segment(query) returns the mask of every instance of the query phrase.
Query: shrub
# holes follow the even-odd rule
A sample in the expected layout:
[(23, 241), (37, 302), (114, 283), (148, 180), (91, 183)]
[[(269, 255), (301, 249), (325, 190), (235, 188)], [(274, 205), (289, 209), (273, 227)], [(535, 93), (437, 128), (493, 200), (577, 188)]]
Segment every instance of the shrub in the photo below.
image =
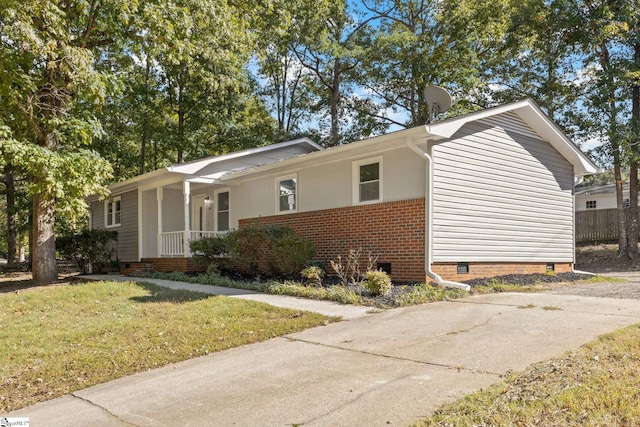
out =
[(117, 268), (118, 264), (117, 255), (117, 247), (118, 231), (99, 229), (88, 230), (88, 229), (76, 234), (63, 236), (56, 238), (56, 248), (60, 255), (67, 259), (75, 261), (80, 269), (84, 271), (86, 266), (96, 264), (104, 264), (107, 266)]
[(314, 257), (316, 252), (316, 247), (314, 243), (308, 239), (295, 234), (291, 234), (279, 239), (273, 241), (271, 247), (271, 254), (270, 265), (271, 273), (277, 276), (289, 277), (290, 278), (298, 274), (308, 261)]
[(371, 270), (366, 273), (366, 279), (364, 283), (365, 288), (366, 288), (375, 295), (384, 295), (390, 292), (392, 288), (392, 283), (390, 277), (383, 271), (379, 270), (377, 271)]
[(221, 267), (231, 270), (258, 275), (284, 277), (295, 277), (309, 260), (315, 256), (316, 247), (309, 239), (299, 236), (290, 228), (277, 225), (269, 226), (252, 225), (228, 232), (221, 241), (213, 241), (204, 243), (200, 246), (196, 246), (207, 258), (208, 262), (220, 261), (216, 258), (223, 254), (229, 257)]
[(207, 237), (196, 240), (190, 242), (190, 248), (193, 253), (193, 261), (200, 264), (208, 264), (215, 263), (219, 257), (226, 255), (229, 251), (228, 235), (221, 236)]
[(330, 260), (330, 264), (340, 279), (341, 285), (346, 286), (350, 284), (360, 283), (364, 280), (368, 271), (373, 271), (378, 257), (369, 252), (367, 260), (367, 267), (363, 270), (360, 260), (362, 249), (355, 250), (351, 249), (345, 261), (343, 263), (341, 256), (337, 256), (337, 261)]
[(311, 265), (304, 268), (300, 273), (301, 276), (314, 286), (320, 286), (322, 283), (322, 279), (324, 275), (324, 272), (319, 266)]

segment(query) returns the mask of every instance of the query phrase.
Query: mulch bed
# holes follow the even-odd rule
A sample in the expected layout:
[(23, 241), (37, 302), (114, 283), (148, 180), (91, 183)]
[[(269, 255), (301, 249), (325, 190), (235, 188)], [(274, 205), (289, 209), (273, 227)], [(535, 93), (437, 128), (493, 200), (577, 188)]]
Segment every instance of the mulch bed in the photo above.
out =
[(489, 278), (472, 279), (464, 282), (472, 287), (485, 286), (496, 284), (512, 284), (524, 286), (530, 286), (542, 283), (553, 283), (570, 282), (588, 279), (593, 276), (586, 274), (570, 273), (547, 274), (536, 273), (532, 274), (516, 274), (506, 275)]

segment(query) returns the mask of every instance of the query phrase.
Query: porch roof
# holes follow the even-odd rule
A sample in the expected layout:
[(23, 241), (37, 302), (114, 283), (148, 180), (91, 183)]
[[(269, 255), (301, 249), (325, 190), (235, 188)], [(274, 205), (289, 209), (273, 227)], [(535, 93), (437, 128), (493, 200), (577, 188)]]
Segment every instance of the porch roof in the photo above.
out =
[(124, 181), (112, 184), (109, 188), (113, 192), (121, 193), (149, 185), (163, 185), (163, 183), (187, 180), (193, 182), (202, 182), (211, 183), (228, 173), (254, 167), (325, 149), (308, 138), (297, 139), (244, 150), (173, 165), (137, 176)]

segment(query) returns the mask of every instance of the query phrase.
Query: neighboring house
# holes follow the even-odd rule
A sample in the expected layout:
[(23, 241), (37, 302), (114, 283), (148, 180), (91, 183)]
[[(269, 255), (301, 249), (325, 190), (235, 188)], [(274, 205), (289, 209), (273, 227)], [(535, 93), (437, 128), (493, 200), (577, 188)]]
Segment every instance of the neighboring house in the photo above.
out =
[[(575, 193), (576, 211), (594, 210), (613, 209), (617, 208), (617, 200), (615, 184), (602, 184), (604, 185), (581, 186), (576, 187)], [(623, 183), (623, 207), (629, 207), (629, 183)]]
[(378, 266), (390, 272), (394, 280), (424, 281), (427, 275), (441, 283), (504, 274), (571, 270), (574, 262), (574, 177), (596, 173), (598, 169), (531, 100), (525, 100), (424, 126), (420, 126), (324, 150), (306, 138), (177, 165), (146, 174), (111, 186), (112, 198), (106, 201), (91, 200), (92, 226), (119, 230), (119, 257), (125, 267), (138, 267), (137, 262), (155, 263), (157, 269), (188, 268), (188, 241), (248, 224), (282, 224), (315, 241), (318, 248), (317, 260), (329, 261), (354, 249), (378, 256)]

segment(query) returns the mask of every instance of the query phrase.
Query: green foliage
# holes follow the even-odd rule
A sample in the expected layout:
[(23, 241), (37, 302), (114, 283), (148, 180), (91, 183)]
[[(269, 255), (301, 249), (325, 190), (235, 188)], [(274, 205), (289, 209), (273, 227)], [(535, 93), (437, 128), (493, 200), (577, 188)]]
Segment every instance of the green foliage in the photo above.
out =
[(289, 277), (296, 275), (315, 254), (316, 249), (314, 244), (309, 240), (299, 236), (290, 228), (281, 226), (266, 226), (252, 225), (229, 232), (225, 238), (228, 245), (230, 260), (226, 268), (237, 269), (259, 275)]
[(229, 234), (210, 237), (206, 237), (196, 240), (190, 242), (190, 248), (193, 253), (193, 261), (200, 264), (209, 264), (214, 263), (221, 257), (229, 252)]
[(86, 265), (91, 265), (95, 263), (111, 264), (117, 262), (117, 257), (116, 248), (118, 236), (118, 232), (104, 229), (94, 229), (92, 230), (84, 230), (77, 234), (61, 236), (56, 239), (57, 249), (61, 255), (76, 262), (82, 271)]
[(392, 287), (392, 283), (390, 278), (386, 272), (378, 270), (378, 271), (371, 270), (366, 273), (364, 284), (365, 288), (375, 295), (386, 295), (391, 291)]
[(328, 288), (316, 287), (308, 287), (296, 282), (286, 281), (282, 283), (274, 282), (269, 285), (267, 289), (268, 293), (280, 295), (287, 295), (306, 298), (332, 301), (341, 303), (358, 305), (362, 304), (362, 297), (352, 290), (341, 286), (332, 286)]
[(301, 276), (308, 281), (311, 285), (316, 286), (320, 286), (322, 283), (322, 279), (324, 275), (324, 271), (318, 266), (313, 265), (309, 265), (299, 272)]
[(423, 283), (412, 287), (412, 292), (402, 293), (394, 299), (397, 306), (406, 306), (438, 301), (443, 301), (465, 297), (469, 295), (468, 292), (458, 289), (453, 289), (438, 287)]
[(271, 271), (275, 276), (292, 277), (299, 274), (301, 268), (311, 259), (316, 255), (316, 247), (314, 243), (308, 239), (295, 234), (291, 234), (272, 242), (271, 249)]

